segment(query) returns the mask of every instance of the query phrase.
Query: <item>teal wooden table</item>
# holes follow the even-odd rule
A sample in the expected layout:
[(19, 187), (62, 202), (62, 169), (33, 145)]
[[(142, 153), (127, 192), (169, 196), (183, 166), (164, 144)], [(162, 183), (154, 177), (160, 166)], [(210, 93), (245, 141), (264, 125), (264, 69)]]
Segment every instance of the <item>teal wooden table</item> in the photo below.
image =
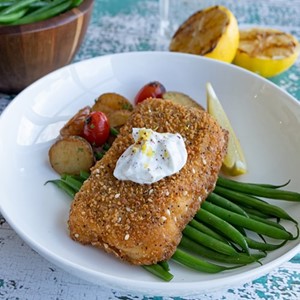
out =
[[(184, 298), (176, 298), (161, 297), (153, 292), (153, 297), (126, 293), (91, 284), (66, 273), (47, 261), (32, 250), (20, 239), (0, 214), (0, 299), (121, 299), (148, 300), (169, 299), (180, 300)], [(167, 50), (169, 40), (167, 35), (160, 35), (160, 20), (158, 0), (96, 0), (93, 16), (86, 39), (74, 61), (78, 61), (97, 56), (121, 52), (149, 50)], [(195, 10), (211, 4), (224, 4), (234, 12), (241, 26), (246, 26), (256, 24), (275, 27), (292, 33), (300, 39), (300, 0), (285, 1), (279, 0), (261, 1), (247, 0), (235, 1), (226, 0), (222, 1), (178, 0), (181, 4), (180, 9), (172, 6), (169, 13), (176, 22), (182, 21)], [(300, 253), (287, 262), (264, 276), (238, 286), (233, 286), (229, 289), (221, 289), (213, 293), (200, 295), (196, 299), (208, 300), (219, 299), (227, 300), (240, 299), (283, 299), (296, 300), (300, 299)], [(288, 92), (300, 101), (300, 61), (299, 58), (295, 65), (288, 71), (270, 80)], [(16, 95), (10, 95), (0, 94), (0, 114)], [(169, 34), (175, 29), (170, 26)], [(171, 4), (177, 1), (169, 0)]]

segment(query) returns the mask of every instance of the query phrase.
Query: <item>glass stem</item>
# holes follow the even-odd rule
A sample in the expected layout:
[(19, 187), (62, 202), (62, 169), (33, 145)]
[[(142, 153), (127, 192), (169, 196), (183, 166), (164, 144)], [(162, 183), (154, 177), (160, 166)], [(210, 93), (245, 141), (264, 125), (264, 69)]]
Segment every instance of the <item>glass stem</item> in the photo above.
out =
[(165, 37), (168, 35), (170, 28), (169, 29), (170, 25), (169, 13), (170, 5), (169, 0), (159, 0), (159, 5), (160, 23), (160, 34)]

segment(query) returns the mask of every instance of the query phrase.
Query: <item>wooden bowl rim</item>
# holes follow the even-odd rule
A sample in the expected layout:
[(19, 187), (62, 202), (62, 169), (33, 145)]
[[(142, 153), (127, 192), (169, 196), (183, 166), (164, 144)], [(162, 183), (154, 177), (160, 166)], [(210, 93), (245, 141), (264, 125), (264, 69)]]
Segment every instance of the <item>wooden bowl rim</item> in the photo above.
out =
[(45, 30), (61, 26), (71, 22), (76, 19), (83, 14), (85, 14), (92, 9), (95, 0), (84, 0), (82, 4), (79, 6), (65, 12), (57, 16), (38, 22), (21, 25), (0, 25), (0, 35), (11, 34), (19, 34), (42, 31)]

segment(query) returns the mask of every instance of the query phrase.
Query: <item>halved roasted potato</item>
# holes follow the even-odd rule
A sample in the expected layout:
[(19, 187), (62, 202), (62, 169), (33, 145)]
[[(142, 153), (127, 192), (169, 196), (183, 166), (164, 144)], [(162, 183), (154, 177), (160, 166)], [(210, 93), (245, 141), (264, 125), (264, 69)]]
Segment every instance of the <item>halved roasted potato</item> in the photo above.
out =
[(49, 150), (49, 160), (52, 167), (57, 173), (62, 174), (69, 174), (73, 175), (80, 174), (80, 171), (89, 171), (94, 164), (95, 160), (93, 151), (92, 147), (84, 138), (77, 136), (67, 136), (58, 140), (53, 144)]
[(133, 108), (132, 104), (126, 98), (119, 94), (115, 93), (106, 93), (99, 96), (95, 103), (92, 107), (92, 111), (100, 111), (106, 114), (108, 118), (111, 127), (118, 127), (124, 125), (130, 115)]
[(127, 110), (132, 111), (133, 109), (132, 104), (123, 96), (119, 94), (115, 93), (105, 93), (101, 95), (100, 95), (92, 107), (92, 111), (101, 111), (107, 115), (113, 111), (120, 110)]
[(123, 126), (130, 116), (132, 112), (127, 110), (116, 110), (118, 111), (114, 111), (108, 114), (108, 118), (110, 123), (110, 126), (115, 128), (118, 127)]
[(179, 92), (170, 91), (163, 94), (163, 99), (170, 100), (174, 102), (175, 103), (180, 104), (184, 106), (190, 107), (194, 107), (203, 110), (205, 109), (193, 99), (189, 96), (183, 93)]
[(72, 136), (78, 136), (82, 135), (85, 119), (89, 114), (91, 110), (90, 106), (85, 106), (85, 107), (79, 110), (63, 127), (60, 131), (60, 135), (63, 137)]

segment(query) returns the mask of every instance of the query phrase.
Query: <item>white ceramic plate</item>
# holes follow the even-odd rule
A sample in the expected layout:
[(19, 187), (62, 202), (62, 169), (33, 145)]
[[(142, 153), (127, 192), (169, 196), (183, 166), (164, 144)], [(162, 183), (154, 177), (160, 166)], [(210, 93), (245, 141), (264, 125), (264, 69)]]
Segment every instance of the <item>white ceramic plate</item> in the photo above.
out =
[[(43, 185), (46, 181), (57, 177), (48, 164), (48, 150), (63, 123), (80, 108), (93, 102), (98, 95), (105, 92), (118, 92), (132, 99), (140, 87), (149, 81), (160, 80), (168, 90), (177, 90), (188, 94), (205, 106), (205, 84), (210, 81), (221, 100), (244, 147), (249, 166), (249, 173), (239, 179), (261, 182), (282, 183), (291, 178), (289, 189), (296, 190), (300, 185), (299, 169), (300, 165), (299, 153), (300, 149), (300, 106), (297, 101), (268, 81), (249, 72), (228, 64), (189, 55), (164, 52), (164, 53), (139, 52), (100, 57), (78, 63), (58, 70), (41, 79), (19, 94), (4, 112), (0, 120), (0, 152), (1, 172), (0, 191), (1, 211), (9, 223), (29, 245), (47, 259), (70, 273), (98, 284), (137, 293), (174, 296), (187, 296), (224, 287), (259, 277), (293, 257), (300, 249), (299, 240), (291, 241), (280, 249), (271, 253), (262, 261), (264, 265), (254, 264), (242, 268), (213, 275), (197, 273), (172, 263), (171, 270), (175, 276), (172, 282), (166, 283), (155, 278), (140, 267), (128, 265), (101, 251), (88, 246), (83, 246), (71, 240), (68, 235), (67, 222), (70, 203), (70, 199), (62, 192), (52, 185)], [(300, 222), (300, 204), (276, 202), (281, 205), (296, 219)], [(291, 224), (288, 229), (295, 230)]]

